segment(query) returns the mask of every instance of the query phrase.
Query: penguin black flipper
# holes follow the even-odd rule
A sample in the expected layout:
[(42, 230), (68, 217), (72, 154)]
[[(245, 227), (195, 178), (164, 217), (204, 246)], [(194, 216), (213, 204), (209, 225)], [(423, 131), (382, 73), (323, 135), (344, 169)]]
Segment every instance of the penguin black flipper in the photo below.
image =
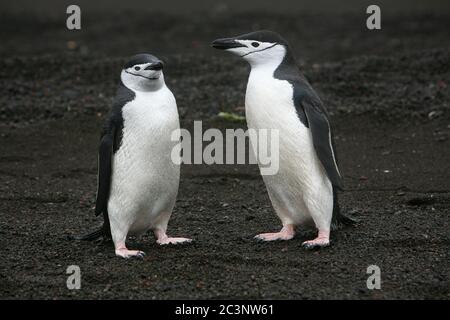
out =
[(292, 84), (294, 92), (293, 98), (299, 119), (304, 125), (310, 129), (315, 150), (334, 188), (342, 189), (342, 182), (335, 155), (332, 135), (327, 113), (320, 99), (308, 82), (303, 76), (297, 76), (288, 80)]
[(330, 125), (326, 114), (323, 110), (317, 103), (311, 102), (305, 99), (301, 102), (310, 128), (313, 140), (313, 144), (317, 154), (333, 186), (339, 189), (342, 189), (342, 183), (333, 148), (333, 144)]
[(98, 181), (96, 202), (95, 211), (95, 215), (99, 216), (98, 215), (103, 212), (107, 211), (107, 206), (110, 188), (111, 180), (112, 156), (113, 152), (114, 138), (114, 133), (115, 129), (113, 129), (113, 132), (106, 133), (102, 136), (99, 148), (98, 157)]

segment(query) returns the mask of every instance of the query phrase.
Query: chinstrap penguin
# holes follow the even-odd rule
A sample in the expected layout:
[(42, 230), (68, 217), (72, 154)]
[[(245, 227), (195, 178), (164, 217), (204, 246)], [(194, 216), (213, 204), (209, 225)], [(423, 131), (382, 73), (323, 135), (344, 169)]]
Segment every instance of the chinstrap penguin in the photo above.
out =
[(153, 231), (159, 244), (166, 244), (192, 241), (186, 238), (169, 238), (166, 233), (167, 227), (176, 199), (179, 185), (180, 167), (171, 158), (172, 149), (178, 142), (170, 140), (172, 132), (179, 129), (179, 120), (176, 101), (172, 93), (165, 84), (163, 73), (163, 62), (153, 55), (147, 54), (138, 54), (130, 59), (124, 66), (121, 72), (118, 90), (108, 119), (102, 132), (98, 158), (98, 185), (95, 211), (96, 215), (103, 214), (104, 223), (102, 228), (88, 235), (77, 238), (84, 240), (92, 240), (102, 236), (111, 236), (114, 243), (116, 255), (124, 258), (144, 256), (142, 251), (127, 249), (125, 242), (128, 234), (140, 235), (149, 230)]
[[(327, 113), (321, 100), (298, 68), (288, 44), (280, 35), (271, 31), (258, 31), (231, 38), (217, 39), (211, 43), (214, 48), (228, 51), (246, 60), (251, 66), (245, 97), (245, 110), (248, 127), (252, 129), (279, 129), (279, 170), (275, 175), (263, 175), (271, 202), (283, 226), (280, 232), (259, 234), (255, 238), (267, 241), (292, 239), (295, 234), (295, 226), (314, 224), (318, 230), (318, 235), (315, 239), (302, 243), (307, 248), (328, 246), (330, 242), (330, 230), (341, 224), (351, 223), (350, 219), (340, 214), (336, 188), (341, 188), (341, 177), (334, 152), (332, 135)], [(251, 140), (255, 150), (255, 142)]]

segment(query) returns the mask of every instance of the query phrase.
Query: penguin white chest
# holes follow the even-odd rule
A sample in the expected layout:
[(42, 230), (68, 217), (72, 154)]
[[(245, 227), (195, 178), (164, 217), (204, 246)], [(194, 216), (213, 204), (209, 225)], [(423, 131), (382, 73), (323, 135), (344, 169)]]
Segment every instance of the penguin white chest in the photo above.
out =
[[(166, 90), (161, 90), (154, 93), (144, 93), (138, 92), (135, 99), (124, 106), (122, 113), (124, 122), (122, 146), (124, 150), (131, 149), (136, 153), (135, 155), (138, 159), (143, 160), (148, 164), (161, 165), (166, 156), (170, 156), (170, 150), (172, 149), (171, 136), (172, 131), (179, 128), (179, 123), (176, 103), (170, 91)], [(143, 157), (138, 157), (139, 153)]]
[(304, 161), (311, 161), (310, 155), (315, 153), (312, 142), (310, 130), (301, 122), (297, 114), (293, 99), (293, 86), (287, 81), (283, 80), (279, 80), (273, 77), (273, 72), (262, 70), (252, 70), (248, 82), (245, 101), (246, 109), (246, 117), (249, 128), (256, 129), (274, 129), (279, 131), (279, 145), (280, 165), (284, 163), (284, 168), (289, 169), (291, 161), (296, 163)]
[(279, 80), (263, 71), (252, 71), (249, 78), (245, 99), (247, 120), (258, 128), (279, 128), (282, 121), (292, 119), (291, 116), (295, 114), (295, 107), (293, 107), (293, 91), (292, 87), (287, 81)]
[(179, 180), (179, 165), (174, 164), (171, 158), (171, 152), (176, 143), (171, 140), (171, 135), (174, 130), (179, 129), (178, 113), (175, 100), (171, 92), (167, 89), (162, 89), (156, 92), (137, 92), (134, 100), (126, 104), (122, 110), (123, 122), (122, 143), (113, 158), (112, 183), (108, 210), (110, 214), (119, 214), (132, 226), (130, 230), (143, 230), (149, 227), (159, 214), (171, 212), (177, 195)]

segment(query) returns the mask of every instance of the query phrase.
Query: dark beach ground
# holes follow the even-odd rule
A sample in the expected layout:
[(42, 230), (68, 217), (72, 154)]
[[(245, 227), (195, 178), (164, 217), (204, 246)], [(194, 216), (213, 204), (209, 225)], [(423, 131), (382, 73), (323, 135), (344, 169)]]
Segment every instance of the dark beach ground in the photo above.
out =
[[(386, 13), (381, 31), (367, 31), (364, 14), (233, 14), (232, 19), (219, 10), (215, 14), (184, 17), (160, 14), (149, 20), (147, 14), (129, 13), (127, 20), (121, 16), (87, 16), (81, 32), (67, 32), (59, 19), (40, 19), (30, 15), (3, 15), (0, 54), (0, 233), (3, 257), (0, 261), (0, 298), (146, 298), (153, 299), (194, 298), (379, 299), (450, 299), (450, 141), (450, 46), (449, 41), (450, 13)], [(234, 128), (246, 125), (227, 122), (216, 117), (219, 111), (242, 113), (248, 68), (242, 61), (207, 47), (210, 40), (259, 28), (275, 29), (290, 40), (302, 68), (323, 98), (331, 115), (345, 188), (340, 197), (343, 211), (359, 220), (358, 225), (333, 233), (331, 247), (318, 251), (305, 251), (300, 244), (314, 234), (304, 230), (289, 242), (261, 243), (252, 239), (255, 234), (279, 229), (279, 225), (256, 167), (248, 165), (224, 166), (183, 166), (178, 200), (169, 227), (169, 234), (193, 237), (196, 242), (181, 246), (157, 246), (152, 235), (130, 239), (129, 246), (147, 252), (146, 259), (126, 261), (115, 257), (111, 244), (72, 242), (66, 236), (91, 230), (102, 221), (93, 215), (96, 180), (96, 152), (100, 128), (111, 103), (121, 66), (126, 56), (146, 50), (159, 55), (167, 62), (166, 81), (177, 98), (182, 126), (190, 129), (193, 120), (203, 120), (203, 127)], [(66, 287), (66, 267), (79, 264), (82, 274), (82, 290), (69, 291)], [(366, 288), (366, 269), (370, 264), (381, 267), (382, 289), (371, 291)]]

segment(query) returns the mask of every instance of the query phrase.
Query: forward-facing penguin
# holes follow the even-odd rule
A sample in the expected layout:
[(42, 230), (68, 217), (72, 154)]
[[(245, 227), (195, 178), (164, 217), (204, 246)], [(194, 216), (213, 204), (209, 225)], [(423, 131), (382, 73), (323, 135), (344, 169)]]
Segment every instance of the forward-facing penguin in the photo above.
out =
[[(269, 31), (258, 31), (232, 38), (219, 39), (212, 42), (213, 47), (234, 53), (249, 62), (251, 69), (245, 96), (245, 110), (248, 127), (252, 129), (279, 129), (279, 169), (276, 174), (263, 176), (272, 204), (283, 226), (280, 232), (259, 234), (256, 238), (267, 241), (292, 239), (295, 234), (295, 226), (314, 223), (318, 230), (318, 235), (315, 239), (302, 243), (307, 248), (326, 246), (330, 244), (330, 229), (341, 223), (348, 223), (350, 219), (340, 214), (336, 190), (341, 187), (341, 178), (334, 152), (332, 136), (329, 121), (323, 104), (304, 76), (300, 73), (288, 44), (279, 34)], [(251, 143), (256, 151), (255, 142), (251, 139)]]
[(116, 255), (125, 258), (136, 256), (141, 257), (145, 254), (141, 251), (127, 249), (125, 242), (128, 234), (138, 235), (152, 229), (159, 244), (179, 243), (189, 241), (187, 238), (171, 238), (166, 235), (166, 230), (176, 199), (179, 185), (180, 167), (171, 157), (172, 150), (179, 142), (171, 140), (172, 132), (179, 129), (179, 121), (176, 101), (172, 93), (165, 84), (162, 61), (150, 54), (139, 54), (134, 56), (125, 64), (121, 73), (119, 87), (110, 114), (103, 131), (99, 149), (98, 174), (98, 185), (95, 211), (96, 215), (103, 214), (104, 222), (102, 229), (77, 239), (90, 240), (110, 234), (114, 243)]

